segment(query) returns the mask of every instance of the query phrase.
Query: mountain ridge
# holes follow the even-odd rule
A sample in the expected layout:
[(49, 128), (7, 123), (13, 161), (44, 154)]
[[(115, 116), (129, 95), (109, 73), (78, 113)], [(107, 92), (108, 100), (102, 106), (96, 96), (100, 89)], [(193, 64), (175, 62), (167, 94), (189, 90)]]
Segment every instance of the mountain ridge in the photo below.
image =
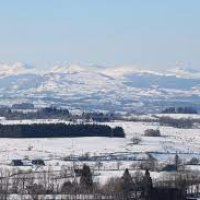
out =
[(20, 101), (26, 101), (33, 102), (37, 105), (42, 104), (46, 105), (53, 104), (64, 105), (68, 106), (86, 108), (115, 110), (120, 109), (128, 110), (134, 107), (140, 107), (146, 104), (143, 102), (160, 101), (188, 101), (199, 99), (200, 85), (200, 72), (186, 69), (178, 69), (162, 71), (140, 69), (137, 67), (125, 66), (105, 67), (101, 67), (74, 65), (58, 65), (45, 70), (41, 70), (28, 65), (17, 63), (12, 65), (0, 65), (0, 89), (1, 93), (0, 100), (0, 104), (5, 104), (5, 100), (10, 100), (7, 102)]

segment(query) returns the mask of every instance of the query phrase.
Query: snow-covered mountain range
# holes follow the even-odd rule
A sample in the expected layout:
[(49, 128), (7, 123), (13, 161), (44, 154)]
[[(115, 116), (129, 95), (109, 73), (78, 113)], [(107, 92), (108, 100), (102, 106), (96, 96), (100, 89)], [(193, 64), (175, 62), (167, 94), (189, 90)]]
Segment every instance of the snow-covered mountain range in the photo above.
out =
[(14, 65), (0, 64), (0, 104), (10, 104), (16, 102), (22, 102), (26, 101), (35, 103), (36, 104), (56, 104), (62, 106), (68, 106), (76, 108), (89, 109), (120, 110), (124, 110), (129, 111), (144, 108), (144, 107), (159, 106), (166, 103), (170, 105), (176, 103), (185, 102), (193, 104), (199, 100), (200, 88), (200, 71), (192, 69), (175, 68), (163, 71), (156, 71), (146, 70), (131, 66), (108, 67), (71, 65), (56, 66), (43, 70), (19, 63), (12, 64)]

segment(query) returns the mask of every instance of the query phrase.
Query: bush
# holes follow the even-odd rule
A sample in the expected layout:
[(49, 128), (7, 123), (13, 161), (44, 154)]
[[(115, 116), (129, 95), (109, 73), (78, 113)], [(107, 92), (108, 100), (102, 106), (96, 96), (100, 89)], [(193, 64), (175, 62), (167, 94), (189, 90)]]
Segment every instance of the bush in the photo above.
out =
[(115, 129), (114, 127), (112, 131), (113, 133), (113, 137), (120, 137), (124, 138), (125, 136), (124, 129), (121, 127), (115, 127)]
[(191, 159), (188, 163), (188, 164), (193, 165), (199, 164), (199, 160), (195, 157), (191, 158)]
[(137, 145), (137, 144), (141, 143), (142, 139), (141, 141), (141, 138), (137, 137), (133, 137), (129, 140), (131, 140), (131, 144)]
[(160, 137), (161, 135), (160, 130), (156, 129), (158, 130), (151, 129), (147, 129), (146, 131), (145, 129), (144, 136), (153, 137)]

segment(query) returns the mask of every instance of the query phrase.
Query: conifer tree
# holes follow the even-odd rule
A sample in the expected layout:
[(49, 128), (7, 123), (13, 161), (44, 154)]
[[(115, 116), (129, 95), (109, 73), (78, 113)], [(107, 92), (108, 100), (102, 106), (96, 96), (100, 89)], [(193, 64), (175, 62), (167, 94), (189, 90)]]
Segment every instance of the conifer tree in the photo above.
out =
[(128, 169), (127, 168), (124, 172), (123, 176), (121, 178), (121, 187), (124, 194), (126, 198), (128, 198), (130, 194), (130, 193), (133, 189), (133, 181)]
[(81, 176), (80, 181), (81, 188), (82, 186), (83, 188), (89, 190), (87, 189), (91, 189), (93, 188), (93, 184), (92, 173), (90, 167), (84, 164), (83, 167)]

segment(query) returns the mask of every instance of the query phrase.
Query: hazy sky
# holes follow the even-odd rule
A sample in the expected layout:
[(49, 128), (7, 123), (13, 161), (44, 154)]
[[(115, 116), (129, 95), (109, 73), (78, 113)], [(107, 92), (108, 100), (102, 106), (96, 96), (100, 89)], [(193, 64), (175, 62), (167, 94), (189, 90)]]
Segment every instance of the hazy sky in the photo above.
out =
[(12, 62), (19, 61), (39, 66), (50, 64), (51, 65), (64, 62), (69, 63), (95, 64), (104, 65), (139, 65), (149, 67), (164, 67), (176, 65), (178, 63), (182, 63), (189, 66), (200, 67), (200, 0), (14, 0), (0, 0), (0, 62)]

